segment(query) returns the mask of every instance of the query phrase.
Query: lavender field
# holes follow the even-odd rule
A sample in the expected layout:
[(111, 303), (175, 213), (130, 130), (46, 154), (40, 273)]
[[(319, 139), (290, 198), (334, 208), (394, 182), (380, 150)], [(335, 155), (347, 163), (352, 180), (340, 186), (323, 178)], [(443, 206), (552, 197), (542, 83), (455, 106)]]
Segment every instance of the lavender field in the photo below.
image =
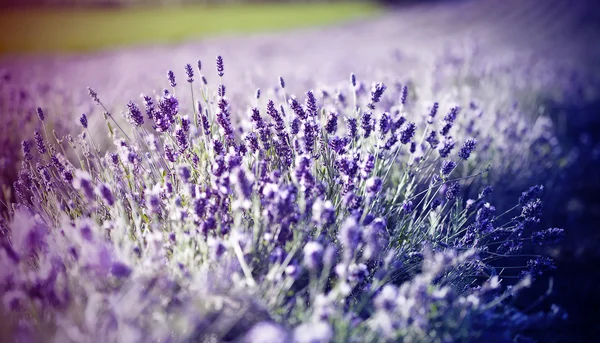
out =
[(215, 37), (170, 44), (144, 44), (79, 53), (6, 54), (0, 57), (0, 181), (3, 186), (0, 252), (0, 342), (591, 342), (597, 340), (600, 298), (596, 287), (599, 252), (600, 130), (600, 11), (592, 1), (426, 1), (382, 8), (379, 15), (322, 27)]

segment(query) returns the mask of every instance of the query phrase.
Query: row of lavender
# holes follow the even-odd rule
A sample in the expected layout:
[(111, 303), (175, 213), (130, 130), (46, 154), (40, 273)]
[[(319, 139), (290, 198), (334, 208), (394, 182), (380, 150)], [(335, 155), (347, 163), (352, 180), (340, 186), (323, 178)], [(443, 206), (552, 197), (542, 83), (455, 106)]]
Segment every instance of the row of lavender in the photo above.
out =
[[(32, 138), (22, 142), (23, 163), (14, 189), (18, 202), (1, 228), (5, 234), (0, 254), (3, 307), (14, 340), (23, 341), (187, 342), (209, 340), (260, 342), (432, 341), (443, 342), (479, 339), (508, 342), (521, 332), (545, 325), (563, 314), (557, 306), (548, 313), (524, 313), (510, 305), (519, 291), (553, 263), (549, 257), (523, 254), (527, 245), (558, 242), (563, 230), (536, 228), (542, 214), (541, 185), (527, 189), (509, 206), (493, 192), (494, 168), (509, 176), (513, 163), (498, 165), (527, 143), (551, 165), (557, 149), (549, 126), (540, 132), (517, 128), (531, 120), (516, 113), (494, 113), (498, 125), (506, 126), (492, 135), (482, 105), (471, 101), (465, 105), (432, 102), (424, 109), (419, 104), (419, 89), (407, 83), (369, 83), (354, 76), (333, 91), (307, 92), (300, 99), (287, 93), (283, 77), (276, 88), (262, 94), (258, 89), (245, 114), (229, 99), (222, 57), (217, 58), (218, 83), (206, 82), (201, 64), (184, 66), (187, 78), (176, 80), (173, 71), (168, 73), (170, 88), (126, 105), (127, 127), (118, 121), (94, 90), (88, 89), (93, 102), (102, 110), (107, 130), (90, 126), (84, 113), (79, 120), (81, 135), (61, 137), (50, 129), (43, 107), (34, 116), (39, 125)], [(108, 135), (113, 146), (107, 151), (98, 147), (102, 135)]]

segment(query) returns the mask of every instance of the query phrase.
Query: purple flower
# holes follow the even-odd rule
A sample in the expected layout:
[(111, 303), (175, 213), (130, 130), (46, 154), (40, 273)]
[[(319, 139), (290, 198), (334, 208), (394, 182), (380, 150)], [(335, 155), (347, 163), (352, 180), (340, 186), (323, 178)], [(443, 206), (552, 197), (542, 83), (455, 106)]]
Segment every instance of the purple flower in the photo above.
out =
[(145, 110), (147, 116), (149, 120), (154, 120), (154, 116), (156, 110), (154, 102), (150, 96), (144, 95), (142, 94), (141, 96), (143, 99)]
[(223, 77), (224, 75), (224, 64), (222, 56), (220, 56), (220, 55), (216, 57), (216, 67), (219, 77)]
[(90, 175), (86, 172), (81, 171), (77, 169), (74, 187), (82, 191), (88, 200), (94, 200), (94, 187)]
[(40, 131), (35, 131), (34, 133), (34, 137), (36, 144), (37, 149), (40, 154), (45, 154), (47, 151), (45, 143), (43, 138), (39, 132)]
[(168, 161), (174, 163), (176, 160), (176, 154), (173, 148), (169, 145), (165, 145), (164, 147), (165, 157)]
[(111, 274), (118, 278), (126, 278), (132, 273), (132, 269), (126, 265), (122, 263), (118, 262), (114, 262), (111, 266), (110, 271)]
[(43, 122), (45, 117), (42, 108), (39, 107), (38, 106), (36, 110), (39, 120)]
[[(192, 64), (186, 64), (184, 68), (187, 76), (188, 77), (187, 82), (189, 83), (193, 83), (194, 79), (193, 80), (194, 74), (193, 69), (191, 65)], [(198, 66), (200, 67), (200, 65)], [(200, 68), (198, 69), (200, 70)]]
[(346, 151), (346, 146), (349, 142), (349, 138), (348, 140), (347, 137), (341, 138), (337, 136), (334, 136), (329, 139), (329, 145), (333, 151), (334, 150), (337, 154), (341, 155), (345, 153)]
[(519, 205), (524, 206), (528, 203), (540, 197), (542, 191), (543, 191), (544, 187), (539, 185), (537, 185), (532, 187), (528, 190), (527, 191), (522, 193), (521, 197), (519, 199)]
[(172, 70), (168, 70), (167, 74), (169, 83), (171, 87), (176, 87), (176, 84), (174, 72)]
[(141, 126), (144, 122), (144, 118), (140, 110), (136, 104), (131, 101), (129, 101), (127, 105), (128, 110), (129, 114), (129, 118), (133, 124), (137, 126)]
[(392, 134), (392, 135), (385, 143), (383, 147), (383, 149), (387, 150), (391, 150), (391, 149), (398, 141), (398, 136), (394, 134)]
[(456, 162), (449, 160), (445, 160), (442, 162), (441, 173), (442, 175), (447, 177), (448, 176), (449, 176), (451, 172), (455, 169), (457, 165)]
[(532, 243), (535, 244), (542, 245), (545, 243), (555, 244), (559, 242), (563, 239), (564, 235), (564, 229), (558, 228), (551, 228), (541, 231), (534, 232), (531, 237)]
[(184, 132), (188, 133), (190, 129), (191, 122), (188, 116), (187, 115), (182, 117), (181, 118), (181, 128), (182, 128)]
[(249, 201), (251, 197), (253, 192), (253, 181), (247, 176), (245, 171), (241, 168), (239, 168), (237, 172), (237, 183), (239, 191), (243, 198)]
[(374, 169), (375, 165), (375, 157), (373, 154), (369, 154), (367, 157), (367, 158), (364, 163), (362, 171), (363, 177), (368, 177)]
[(379, 123), (379, 130), (383, 136), (384, 135), (390, 131), (392, 125), (391, 118), (388, 112), (384, 112), (381, 117)]
[(25, 161), (30, 161), (32, 158), (30, 145), (30, 141), (28, 140), (23, 140), (21, 146), (22, 144), (22, 148), (23, 156)]
[(370, 196), (374, 196), (381, 190), (383, 182), (380, 177), (370, 177), (365, 183), (365, 190)]
[(370, 102), (367, 106), (368, 108), (373, 109), (375, 108), (374, 104), (379, 102), (383, 93), (387, 88), (383, 83), (377, 83), (373, 85), (371, 92), (371, 97)]
[(316, 117), (318, 108), (317, 109), (316, 99), (313, 92), (312, 91), (308, 91), (307, 93), (306, 91), (306, 98), (305, 105), (307, 112), (309, 116)]
[(557, 267), (555, 267), (553, 259), (545, 256), (541, 256), (534, 259), (532, 259), (527, 262), (527, 270), (522, 272), (521, 276), (524, 276), (528, 274), (534, 278), (537, 276), (542, 275), (544, 270), (553, 270)]
[(294, 112), (296, 116), (302, 120), (306, 120), (307, 118), (307, 114), (302, 107), (295, 97), (291, 97), (288, 101), (290, 107)]
[(432, 124), (433, 122), (433, 120), (437, 114), (439, 108), (439, 104), (436, 102), (434, 102), (430, 111), (429, 117), (427, 118), (427, 122), (428, 124)]
[(438, 151), (441, 157), (444, 158), (448, 157), (448, 156), (455, 145), (455, 143), (452, 137), (450, 136), (449, 136), (445, 138), (442, 146)]
[(335, 132), (337, 131), (338, 119), (338, 114), (334, 112), (330, 112), (325, 127), (326, 132), (331, 135), (336, 133)]
[(523, 206), (521, 215), (526, 223), (538, 223), (542, 214), (543, 205), (539, 198), (529, 202)]
[(255, 98), (258, 100), (260, 98), (261, 94), (260, 88), (258, 88), (256, 89)]
[(414, 206), (412, 201), (408, 200), (406, 201), (404, 201), (402, 205), (402, 211), (408, 214), (412, 213), (414, 209)]
[(224, 97), (226, 93), (226, 87), (223, 85), (219, 85), (217, 89), (217, 93), (219, 97)]
[(285, 88), (285, 82), (283, 78), (283, 77), (280, 76), (279, 79), (279, 83), (281, 87), (281, 88)]
[(85, 113), (83, 113), (82, 115), (81, 113), (80, 121), (81, 125), (85, 128), (88, 128), (88, 122), (87, 117)]
[(424, 140), (429, 143), (429, 144), (432, 149), (436, 149), (440, 141), (439, 140), (437, 137), (437, 135), (436, 131), (431, 131), (427, 138)]
[(371, 132), (374, 128), (374, 123), (372, 119), (372, 113), (370, 112), (364, 112), (362, 116), (361, 117), (361, 127), (364, 131), (364, 138), (368, 138), (370, 136)]
[(402, 88), (401, 95), (401, 104), (404, 105), (406, 104), (406, 102), (408, 94), (408, 88), (405, 84)]
[(453, 123), (456, 119), (457, 116), (460, 111), (460, 107), (454, 105), (444, 117), (443, 120), (447, 122), (448, 123)]
[(347, 136), (351, 139), (353, 139), (357, 137), (358, 132), (357, 123), (357, 119), (355, 118), (350, 118), (346, 117), (345, 119), (346, 123)]
[(255, 133), (253, 132), (249, 132), (245, 137), (245, 139), (248, 143), (250, 149), (253, 153), (259, 150), (259, 146), (258, 139)]
[(446, 199), (450, 201), (454, 200), (459, 195), (460, 189), (461, 188), (459, 183), (458, 182), (454, 182), (449, 185), (448, 185), (445, 196), (446, 196)]
[(112, 192), (109, 187), (105, 184), (100, 184), (98, 188), (98, 192), (99, 194), (109, 206), (110, 206), (114, 205), (115, 201), (115, 199)]
[(224, 152), (224, 148), (223, 144), (220, 140), (216, 139), (214, 139), (213, 142), (213, 149), (216, 155), (222, 155)]
[(201, 60), (198, 60), (197, 63), (197, 67), (199, 72), (201, 72), (202, 67), (202, 63)]
[(95, 103), (100, 104), (100, 99), (99, 101), (98, 95), (92, 88), (88, 87), (87, 86), (88, 93), (89, 95)]
[(470, 156), (471, 153), (475, 150), (477, 142), (475, 139), (467, 139), (459, 151), (458, 156), (464, 160), (467, 160)]
[(478, 196), (480, 199), (485, 197), (489, 195), (493, 192), (493, 188), (490, 186), (486, 186)]
[(351, 83), (353, 87), (356, 87), (356, 77), (354, 73), (351, 73), (350, 77)]
[(177, 143), (179, 147), (179, 152), (183, 152), (189, 147), (189, 143), (185, 130), (180, 127), (176, 129), (175, 134)]
[(407, 144), (414, 136), (416, 131), (416, 127), (415, 123), (411, 122), (407, 123), (405, 123), (400, 129), (400, 142), (403, 144)]
[(184, 183), (188, 183), (191, 178), (191, 171), (189, 167), (184, 165), (179, 168), (179, 175), (181, 179)]

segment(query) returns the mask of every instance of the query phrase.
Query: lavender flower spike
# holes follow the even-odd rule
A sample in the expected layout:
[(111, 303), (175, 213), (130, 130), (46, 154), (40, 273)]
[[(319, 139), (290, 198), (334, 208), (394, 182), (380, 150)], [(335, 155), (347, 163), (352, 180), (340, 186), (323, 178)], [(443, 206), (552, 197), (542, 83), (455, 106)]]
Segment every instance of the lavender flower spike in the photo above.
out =
[(224, 64), (222, 56), (218, 55), (216, 59), (216, 67), (219, 78), (224, 76)]
[(172, 70), (168, 70), (167, 74), (169, 83), (171, 87), (176, 87), (176, 84), (174, 72)]

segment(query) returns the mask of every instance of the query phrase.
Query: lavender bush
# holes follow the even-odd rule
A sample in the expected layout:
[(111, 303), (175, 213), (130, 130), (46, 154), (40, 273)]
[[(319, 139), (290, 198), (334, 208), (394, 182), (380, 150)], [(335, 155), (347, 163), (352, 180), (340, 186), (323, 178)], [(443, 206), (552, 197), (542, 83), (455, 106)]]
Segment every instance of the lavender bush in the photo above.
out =
[[(92, 102), (103, 114), (105, 129), (91, 124), (85, 114), (76, 119), (80, 135), (61, 137), (48, 126), (49, 116), (42, 108), (35, 113), (39, 130), (22, 144), (22, 166), (14, 186), (17, 203), (7, 206), (8, 218), (2, 222), (3, 241), (0, 249), (2, 309), (9, 318), (7, 331), (13, 341), (192, 342), (217, 341), (256, 342), (449, 342), (487, 339), (496, 342), (520, 341), (525, 331), (543, 327), (564, 314), (557, 306), (547, 313), (518, 310), (512, 303), (521, 289), (554, 264), (548, 256), (524, 254), (526, 245), (557, 243), (564, 230), (537, 228), (542, 214), (542, 186), (527, 187), (513, 205), (497, 204), (493, 185), (494, 159), (502, 152), (496, 139), (483, 130), (478, 103), (465, 107), (447, 100), (417, 106), (419, 90), (411, 85), (365, 80), (354, 74), (338, 85), (292, 94), (281, 76), (276, 87), (265, 92), (247, 90), (252, 100), (238, 102), (229, 97), (229, 74), (220, 55), (210, 83), (203, 74), (208, 63), (187, 64), (181, 73), (167, 72), (163, 90), (128, 102), (123, 113), (126, 125), (94, 89), (87, 89)], [(540, 146), (552, 150), (551, 144), (538, 137)], [(103, 140), (111, 143), (107, 150), (100, 145)]]

